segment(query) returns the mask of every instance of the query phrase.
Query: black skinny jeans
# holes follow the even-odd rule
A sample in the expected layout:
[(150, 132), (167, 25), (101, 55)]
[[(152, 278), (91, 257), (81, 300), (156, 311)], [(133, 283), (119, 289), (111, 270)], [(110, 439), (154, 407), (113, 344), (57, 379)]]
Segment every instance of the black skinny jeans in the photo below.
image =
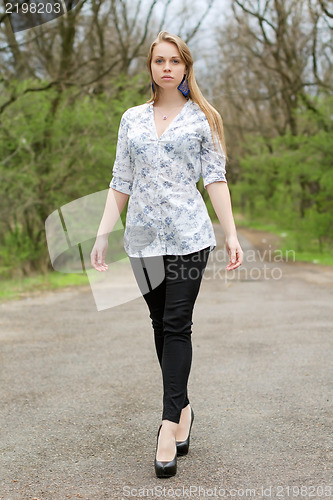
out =
[(189, 403), (187, 388), (192, 359), (191, 327), (193, 310), (209, 255), (209, 247), (199, 251), (184, 255), (168, 255), (138, 258), (130, 257), (131, 265), (139, 287), (148, 306), (153, 329), (157, 356), (162, 370), (163, 386), (163, 407), (162, 420), (166, 419), (179, 424), (181, 412)]

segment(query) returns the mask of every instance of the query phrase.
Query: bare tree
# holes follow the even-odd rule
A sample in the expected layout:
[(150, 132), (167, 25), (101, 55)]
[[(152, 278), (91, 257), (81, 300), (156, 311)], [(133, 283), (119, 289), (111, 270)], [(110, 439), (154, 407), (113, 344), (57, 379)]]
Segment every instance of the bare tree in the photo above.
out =
[(248, 133), (258, 133), (263, 137), (267, 137), (267, 147), (270, 143), (269, 138), (277, 134), (282, 136), (288, 129), (296, 136), (298, 132), (297, 108), (301, 105), (321, 117), (314, 97), (322, 92), (329, 92), (333, 89), (332, 68), (332, 35), (327, 25), (327, 16), (317, 0), (309, 0), (308, 4), (295, 0), (231, 0), (233, 17), (228, 19), (227, 26), (216, 31), (220, 57), (215, 67), (213, 86), (216, 106), (222, 109), (227, 129), (235, 152), (239, 144), (244, 142), (244, 135)]
[[(145, 58), (151, 40), (169, 21), (169, 17), (175, 17), (178, 22), (177, 32), (189, 42), (199, 33), (201, 25), (215, 0), (205, 2), (203, 11), (197, 16), (197, 20), (189, 26), (189, 1), (185, 0), (183, 4), (177, 5), (176, 0), (151, 0), (148, 5), (141, 0), (92, 0), (91, 6), (84, 0), (80, 0), (76, 6), (61, 17), (18, 36), (12, 32), (7, 15), (0, 17), (0, 42), (6, 42), (0, 50), (0, 68), (7, 68), (3, 73), (3, 86), (12, 79), (22, 79), (28, 77), (35, 81), (46, 80), (48, 84), (32, 86), (24, 92), (47, 89), (51, 85), (61, 89), (71, 86), (76, 86), (79, 92), (99, 93), (110, 90), (110, 80), (121, 74), (129, 76), (141, 71), (143, 66), (137, 63)], [(6, 102), (1, 103), (0, 111), (4, 109), (19, 97), (11, 94)], [(180, 15), (175, 16), (178, 10)]]

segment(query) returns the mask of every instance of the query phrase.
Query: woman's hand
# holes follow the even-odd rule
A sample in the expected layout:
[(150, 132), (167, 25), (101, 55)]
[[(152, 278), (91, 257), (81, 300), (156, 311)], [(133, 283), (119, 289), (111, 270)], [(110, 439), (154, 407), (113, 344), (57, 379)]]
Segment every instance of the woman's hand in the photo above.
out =
[(91, 259), (91, 264), (96, 270), (100, 271), (104, 271), (108, 270), (108, 266), (105, 262), (105, 258), (108, 248), (108, 236), (102, 235), (97, 237), (94, 245), (90, 255)]
[(226, 267), (226, 270), (231, 270), (235, 269), (241, 265), (243, 261), (243, 252), (238, 240), (237, 236), (233, 236), (226, 239), (225, 244), (228, 253), (230, 258), (229, 263)]
[(206, 186), (209, 195), (215, 212), (221, 224), (222, 229), (225, 235), (227, 235), (225, 245), (230, 259), (229, 263), (226, 267), (226, 270), (231, 270), (235, 269), (241, 265), (243, 260), (243, 252), (237, 238), (237, 234), (232, 212), (230, 192), (226, 181), (217, 181), (211, 183)]

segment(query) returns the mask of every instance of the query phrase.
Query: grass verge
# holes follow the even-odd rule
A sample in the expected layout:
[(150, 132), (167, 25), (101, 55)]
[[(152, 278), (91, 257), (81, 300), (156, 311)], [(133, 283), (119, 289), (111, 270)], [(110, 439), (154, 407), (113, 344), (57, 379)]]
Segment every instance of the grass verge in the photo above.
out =
[(278, 237), (280, 241), (279, 250), (282, 255), (288, 255), (288, 253), (293, 252), (294, 260), (300, 262), (309, 262), (322, 265), (333, 266), (333, 249), (331, 248), (319, 249), (317, 241), (301, 237), (298, 231), (296, 230), (287, 229), (276, 224), (250, 220), (245, 217), (241, 214), (235, 214), (234, 218), (237, 227), (249, 228), (268, 233), (270, 233)]
[[(47, 291), (80, 286), (89, 285), (89, 281), (86, 274), (67, 274), (54, 271), (51, 271), (46, 274), (14, 279), (0, 279), (0, 302), (22, 298)], [(287, 230), (272, 223), (266, 223), (246, 219), (242, 214), (235, 214), (235, 222), (237, 227), (241, 227), (253, 229), (274, 235), (278, 237), (281, 243), (279, 250), (284, 254), (293, 250), (296, 261), (303, 262), (310, 262), (323, 265), (333, 266), (333, 250), (326, 250), (322, 252), (315, 248), (313, 243), (309, 242), (309, 248), (300, 248), (296, 231)], [(124, 257), (122, 254), (120, 258)]]
[(42, 275), (37, 275), (16, 279), (8, 279), (0, 281), (1, 286), (0, 289), (0, 302), (22, 298), (26, 296), (60, 288), (64, 288), (81, 285), (89, 285), (88, 277), (84, 274), (66, 274), (53, 271), (47, 273)]

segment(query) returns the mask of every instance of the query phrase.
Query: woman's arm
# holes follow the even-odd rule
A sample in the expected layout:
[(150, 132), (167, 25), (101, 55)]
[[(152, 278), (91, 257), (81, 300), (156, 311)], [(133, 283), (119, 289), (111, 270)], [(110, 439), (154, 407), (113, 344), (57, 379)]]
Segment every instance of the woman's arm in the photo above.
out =
[(109, 188), (104, 211), (98, 230), (95, 244), (90, 255), (91, 259), (91, 263), (94, 268), (99, 271), (107, 271), (108, 266), (105, 262), (105, 258), (108, 247), (108, 237), (126, 204), (129, 195), (113, 189), (114, 188)]
[(97, 234), (97, 237), (104, 235), (106, 237), (108, 237), (119, 217), (126, 204), (129, 195), (113, 189), (114, 188), (110, 188), (108, 193), (104, 211), (99, 227)]
[(206, 188), (217, 216), (224, 232), (226, 239), (225, 245), (229, 255), (230, 260), (228, 266), (226, 266), (226, 270), (232, 270), (240, 266), (243, 260), (243, 252), (239, 243), (233, 216), (229, 189), (227, 183), (222, 181), (218, 181), (206, 185)]

